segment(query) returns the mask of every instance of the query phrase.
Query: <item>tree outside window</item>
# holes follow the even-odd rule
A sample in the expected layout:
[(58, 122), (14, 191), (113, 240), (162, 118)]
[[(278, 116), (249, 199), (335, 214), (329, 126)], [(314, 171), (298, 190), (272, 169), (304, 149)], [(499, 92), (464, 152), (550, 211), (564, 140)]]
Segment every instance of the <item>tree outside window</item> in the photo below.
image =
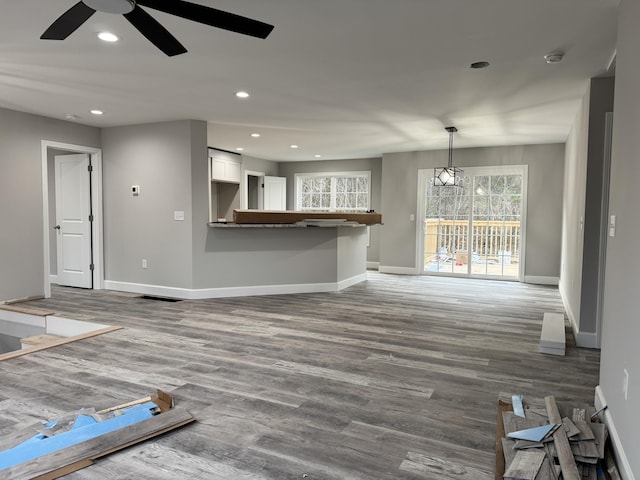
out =
[(324, 172), (316, 173), (296, 174), (296, 210), (309, 211), (348, 212), (367, 211), (370, 207), (370, 172), (347, 172), (341, 173)]

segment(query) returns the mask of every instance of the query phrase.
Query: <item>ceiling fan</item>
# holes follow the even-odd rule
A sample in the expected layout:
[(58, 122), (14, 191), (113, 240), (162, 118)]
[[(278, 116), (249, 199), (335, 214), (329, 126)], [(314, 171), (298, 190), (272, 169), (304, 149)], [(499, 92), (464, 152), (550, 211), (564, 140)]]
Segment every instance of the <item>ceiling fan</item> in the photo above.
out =
[(153, 44), (169, 56), (173, 56), (188, 52), (186, 48), (163, 26), (144, 10), (140, 6), (147, 7), (193, 21), (242, 34), (264, 39), (270, 34), (275, 26), (262, 22), (202, 5), (180, 0), (81, 0), (63, 14), (42, 34), (41, 39), (64, 40), (84, 23), (97, 11), (115, 14), (121, 14)]

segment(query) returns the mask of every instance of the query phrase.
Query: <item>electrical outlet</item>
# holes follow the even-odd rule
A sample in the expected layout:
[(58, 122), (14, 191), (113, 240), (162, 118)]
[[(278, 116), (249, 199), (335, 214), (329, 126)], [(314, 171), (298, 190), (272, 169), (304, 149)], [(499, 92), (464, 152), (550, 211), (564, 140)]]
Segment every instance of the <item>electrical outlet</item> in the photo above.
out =
[(147, 269), (147, 259), (142, 259), (141, 264), (141, 268), (143, 269)]
[(627, 369), (623, 369), (623, 389), (624, 399), (627, 401), (628, 397), (629, 375)]

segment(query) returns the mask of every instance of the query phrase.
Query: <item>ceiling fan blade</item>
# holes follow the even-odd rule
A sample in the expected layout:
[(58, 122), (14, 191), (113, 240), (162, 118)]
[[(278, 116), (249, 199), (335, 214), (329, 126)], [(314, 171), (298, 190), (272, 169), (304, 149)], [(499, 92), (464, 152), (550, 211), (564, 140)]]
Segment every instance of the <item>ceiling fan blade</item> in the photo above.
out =
[(168, 56), (173, 56), (185, 53), (187, 52), (186, 48), (164, 27), (151, 16), (139, 7), (137, 5), (132, 12), (123, 15), (125, 18), (152, 43), (161, 50)]
[(137, 0), (138, 4), (196, 22), (231, 31), (246, 35), (264, 39), (269, 35), (275, 26), (269, 24), (238, 15), (227, 12), (202, 5), (180, 0)]
[(89, 7), (80, 1), (63, 14), (41, 35), (40, 39), (60, 40), (64, 40), (94, 14), (95, 10)]

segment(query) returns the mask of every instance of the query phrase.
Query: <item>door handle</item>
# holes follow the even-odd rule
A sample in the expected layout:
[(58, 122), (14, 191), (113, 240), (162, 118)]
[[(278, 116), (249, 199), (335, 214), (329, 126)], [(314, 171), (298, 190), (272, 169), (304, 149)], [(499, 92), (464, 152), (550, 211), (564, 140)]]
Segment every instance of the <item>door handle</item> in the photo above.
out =
[(61, 229), (61, 226), (60, 225), (56, 225), (54, 228), (54, 229), (59, 230)]

